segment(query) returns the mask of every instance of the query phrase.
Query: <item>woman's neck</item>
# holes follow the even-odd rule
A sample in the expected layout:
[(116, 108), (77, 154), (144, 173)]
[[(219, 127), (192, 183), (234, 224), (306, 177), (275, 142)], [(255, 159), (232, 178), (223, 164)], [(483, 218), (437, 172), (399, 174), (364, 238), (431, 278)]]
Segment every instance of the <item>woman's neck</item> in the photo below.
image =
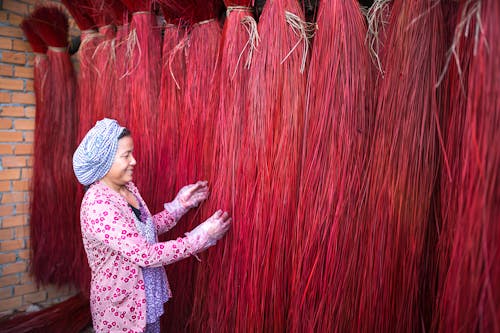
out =
[(125, 185), (121, 185), (113, 183), (104, 178), (101, 181), (108, 187), (114, 191), (118, 193), (123, 195), (123, 191), (127, 189), (126, 188)]

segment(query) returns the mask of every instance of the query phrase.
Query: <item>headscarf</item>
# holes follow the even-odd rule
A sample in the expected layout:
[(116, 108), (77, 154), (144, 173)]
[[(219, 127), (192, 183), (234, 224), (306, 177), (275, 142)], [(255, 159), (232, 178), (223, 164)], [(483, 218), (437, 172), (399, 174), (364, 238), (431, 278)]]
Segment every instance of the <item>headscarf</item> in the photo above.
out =
[(96, 125), (87, 133), (73, 155), (73, 167), (75, 175), (80, 183), (87, 186), (104, 177), (110, 169), (114, 161), (118, 145), (118, 138), (125, 128), (119, 125), (117, 121), (112, 119), (104, 118), (103, 120), (97, 121)]

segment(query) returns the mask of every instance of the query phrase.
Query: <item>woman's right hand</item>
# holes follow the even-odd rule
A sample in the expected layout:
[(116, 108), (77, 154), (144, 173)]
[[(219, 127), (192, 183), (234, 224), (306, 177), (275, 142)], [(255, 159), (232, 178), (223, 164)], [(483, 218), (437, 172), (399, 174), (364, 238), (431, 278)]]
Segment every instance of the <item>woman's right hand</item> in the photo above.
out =
[(204, 228), (208, 234), (212, 239), (217, 240), (223, 237), (223, 235), (227, 232), (230, 227), (232, 219), (230, 218), (228, 213), (221, 210), (218, 210), (208, 219), (201, 224), (205, 224)]
[(212, 246), (227, 232), (231, 224), (231, 219), (228, 213), (221, 210), (218, 210), (209, 218), (204, 222), (200, 224), (192, 230), (186, 233), (186, 235), (191, 243), (193, 254), (203, 251)]

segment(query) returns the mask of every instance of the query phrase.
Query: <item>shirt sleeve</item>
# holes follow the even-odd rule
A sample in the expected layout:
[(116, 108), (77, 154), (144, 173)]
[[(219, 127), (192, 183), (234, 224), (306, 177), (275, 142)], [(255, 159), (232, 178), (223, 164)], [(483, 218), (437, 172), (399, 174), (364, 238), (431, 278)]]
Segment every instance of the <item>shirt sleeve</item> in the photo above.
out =
[(163, 265), (167, 265), (180, 260), (198, 252), (205, 247), (205, 243), (209, 242), (209, 237), (205, 234), (193, 236), (188, 236), (165, 242), (149, 244), (146, 239), (141, 236), (135, 227), (134, 220), (125, 216), (119, 206), (112, 203), (106, 200), (95, 200), (92, 202), (88, 202), (85, 210), (82, 215), (82, 223), (84, 223), (84, 231), (87, 235), (87, 237), (103, 243), (138, 265), (142, 267), (158, 267)]
[(153, 216), (153, 220), (156, 227), (157, 234), (159, 235), (168, 231), (174, 227), (177, 224), (178, 220), (175, 216), (171, 214), (168, 210), (164, 209), (164, 210), (157, 214)]

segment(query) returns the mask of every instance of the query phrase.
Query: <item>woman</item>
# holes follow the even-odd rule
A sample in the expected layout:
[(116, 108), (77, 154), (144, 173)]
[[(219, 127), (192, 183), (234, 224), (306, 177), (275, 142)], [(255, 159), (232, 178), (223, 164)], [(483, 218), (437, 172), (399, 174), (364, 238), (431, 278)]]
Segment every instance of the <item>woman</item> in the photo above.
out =
[(157, 235), (166, 232), (174, 226), (181, 216), (207, 198), (208, 194), (207, 182), (198, 182), (183, 188), (172, 202), (165, 204), (162, 212), (152, 216), (132, 181), (133, 171), (136, 161), (133, 156), (133, 141), (128, 130), (118, 124), (116, 120), (104, 119), (97, 123), (86, 135), (75, 152), (73, 159), (74, 172), (80, 183), (88, 188), (83, 199), (81, 209), (81, 226), (83, 241), (92, 273), (90, 300), (94, 329), (98, 332), (160, 332), (160, 317), (163, 313), (163, 305), (171, 296), (170, 290), (163, 266), (193, 255), (215, 244), (228, 230), (231, 220), (227, 213), (219, 211), (181, 239), (165, 242), (158, 242)]

